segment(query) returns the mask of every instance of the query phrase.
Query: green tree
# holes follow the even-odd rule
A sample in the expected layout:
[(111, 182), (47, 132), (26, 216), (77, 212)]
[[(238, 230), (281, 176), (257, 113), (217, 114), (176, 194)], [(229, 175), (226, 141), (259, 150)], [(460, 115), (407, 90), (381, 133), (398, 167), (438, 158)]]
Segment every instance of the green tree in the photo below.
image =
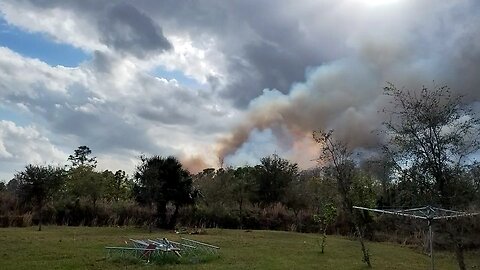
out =
[(435, 200), (431, 203), (439, 203), (445, 207), (451, 207), (455, 202), (459, 198), (455, 196), (455, 182), (460, 178), (458, 173), (462, 171), (461, 167), (468, 165), (468, 157), (480, 149), (479, 138), (480, 119), (475, 116), (471, 109), (462, 102), (462, 96), (452, 94), (449, 88), (445, 86), (428, 89), (424, 87), (418, 91), (399, 89), (392, 84), (388, 84), (384, 89), (386, 95), (391, 97), (391, 107), (385, 111), (389, 114), (389, 120), (383, 123), (390, 141), (384, 148), (395, 161), (397, 170), (407, 178), (414, 169), (425, 176), (425, 180), (433, 185), (435, 193), (431, 197)]
[(96, 157), (90, 157), (90, 156), (92, 152), (88, 146), (79, 146), (75, 151), (74, 149), (74, 154), (69, 156), (68, 159), (72, 164), (71, 166), (73, 167), (84, 166), (88, 166), (94, 168), (96, 167), (97, 163)]
[(322, 232), (321, 252), (323, 255), (324, 251), (325, 247), (326, 247), (327, 231), (329, 225), (334, 222), (337, 216), (337, 211), (334, 203), (327, 203), (322, 206), (322, 212), (313, 216), (315, 222), (319, 224)]
[(305, 183), (305, 192), (303, 196), (307, 201), (308, 205), (314, 213), (319, 213), (323, 211), (323, 206), (329, 203), (335, 203), (337, 206), (340, 202), (338, 191), (337, 189), (336, 180), (331, 177), (327, 177), (323, 169), (317, 168), (306, 170), (301, 173), (301, 177)]
[(383, 154), (379, 154), (366, 159), (361, 161), (360, 170), (365, 172), (369, 177), (373, 178), (376, 182), (380, 184), (380, 190), (378, 199), (377, 203), (379, 208), (385, 206), (389, 207), (393, 205), (400, 205), (392, 200), (396, 199), (392, 197), (391, 191), (394, 186), (393, 179), (394, 164), (389, 156)]
[(290, 163), (288, 160), (282, 158), (275, 154), (261, 159), (261, 164), (255, 167), (256, 171), (256, 177), (255, 177), (257, 192), (256, 196), (258, 201), (264, 204), (268, 204), (276, 202), (282, 202), (283, 199), (290, 184), (298, 175), (298, 165)]
[(92, 204), (95, 211), (97, 204), (97, 202), (102, 199), (105, 193), (105, 184), (103, 175), (100, 173), (95, 171), (93, 167), (89, 166), (81, 165), (77, 167), (71, 168), (68, 172), (68, 178), (67, 187), (69, 194), (76, 198), (88, 198)]
[(474, 193), (474, 199), (472, 200), (474, 203), (474, 207), (480, 208), (480, 165), (479, 163), (475, 163), (468, 167), (466, 178), (470, 183), (472, 187), (471, 191)]
[(70, 170), (68, 172), (68, 176), (67, 189), (68, 193), (77, 199), (82, 198), (88, 198), (92, 204), (94, 211), (96, 208), (97, 202), (103, 198), (106, 188), (106, 180), (103, 174), (95, 171), (97, 163), (96, 157), (91, 157), (92, 151), (88, 146), (79, 146), (74, 152), (74, 154), (69, 156), (67, 160), (71, 162)]
[(103, 181), (105, 185), (105, 196), (107, 200), (114, 201), (125, 200), (129, 197), (131, 189), (132, 184), (125, 172), (125, 171), (121, 170), (117, 170), (114, 174), (112, 171), (106, 170), (102, 172)]
[[(384, 123), (390, 141), (384, 148), (390, 154), (397, 165), (398, 174), (402, 175), (402, 180), (421, 186), (427, 186), (430, 204), (439, 204), (445, 207), (460, 206), (464, 200), (465, 183), (462, 185), (462, 176), (466, 166), (470, 165), (468, 160), (469, 156), (479, 150), (480, 119), (475, 115), (470, 107), (463, 103), (462, 96), (453, 94), (447, 86), (436, 86), (431, 89), (424, 87), (417, 91), (396, 88), (393, 84), (389, 83), (384, 89), (387, 96), (391, 97), (391, 108), (386, 110), (389, 115), (389, 120)], [(458, 263), (461, 269), (465, 268), (463, 257), (462, 243), (458, 242), (454, 244)], [(422, 180), (419, 184), (418, 179)]]
[(11, 194), (15, 196), (16, 197), (18, 197), (19, 193), (19, 180), (15, 177), (9, 181), (6, 185), (6, 191)]
[(24, 201), (32, 203), (36, 208), (39, 219), (39, 225), (38, 230), (41, 231), (42, 221), (42, 210), (45, 204), (50, 201), (55, 193), (59, 191), (64, 181), (65, 171), (61, 168), (50, 166), (46, 166), (30, 165), (32, 164), (25, 166), (25, 170), (20, 172), (15, 175), (15, 179), (18, 181), (19, 189), (19, 194)]
[[(134, 174), (135, 182), (135, 186), (134, 190), (137, 201), (151, 206), (155, 204), (157, 213), (157, 226), (164, 228), (171, 228), (175, 223), (179, 207), (188, 204), (192, 204), (196, 193), (192, 185), (192, 178), (189, 172), (183, 168), (181, 163), (174, 156), (164, 157), (155, 155), (151, 157), (141, 156), (141, 164), (136, 169)], [(167, 207), (168, 203), (172, 203), (175, 208), (174, 214), (171, 218), (170, 222), (167, 222)]]
[(304, 219), (302, 213), (302, 209), (305, 212), (314, 204), (313, 199), (314, 196), (313, 191), (310, 187), (310, 179), (305, 178), (300, 172), (297, 178), (296, 176), (290, 183), (287, 188), (284, 196), (281, 202), (287, 207), (293, 211), (295, 218), (295, 222), (296, 228), (302, 230), (304, 224), (303, 223)]
[(230, 185), (231, 199), (235, 200), (238, 206), (240, 217), (243, 217), (243, 213), (244, 207), (251, 197), (254, 189), (254, 172), (255, 174), (254, 168), (249, 166), (239, 167), (234, 170), (232, 179), (232, 183)]
[(225, 168), (220, 168), (217, 170), (211, 168), (203, 170), (194, 176), (194, 184), (199, 190), (203, 196), (201, 202), (205, 203), (207, 207), (218, 206), (223, 206), (230, 201), (230, 192), (226, 192), (229, 188), (228, 183), (232, 177), (231, 168), (223, 169)]

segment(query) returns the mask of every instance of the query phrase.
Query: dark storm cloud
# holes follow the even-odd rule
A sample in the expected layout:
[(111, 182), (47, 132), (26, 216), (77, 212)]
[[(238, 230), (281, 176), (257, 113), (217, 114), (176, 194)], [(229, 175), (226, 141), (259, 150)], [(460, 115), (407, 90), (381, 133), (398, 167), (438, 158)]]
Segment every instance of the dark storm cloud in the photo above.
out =
[(104, 18), (99, 21), (99, 27), (102, 41), (107, 45), (112, 47), (119, 51), (130, 53), (138, 57), (143, 57), (155, 53), (160, 53), (173, 47), (164, 36), (161, 27), (157, 25), (154, 21), (131, 5), (127, 4), (117, 4), (107, 10)]
[(231, 84), (227, 85), (222, 95), (233, 100), (238, 107), (245, 107), (249, 102), (260, 94), (262, 90), (267, 88), (276, 89), (284, 93), (288, 93), (290, 86), (295, 82), (303, 80), (306, 67), (319, 64), (320, 60), (315, 61), (315, 58), (305, 59), (299, 59), (299, 57), (297, 49), (286, 47), (281, 47), (284, 45), (274, 45), (263, 42), (260, 44), (247, 45), (244, 49), (244, 54), (242, 58), (242, 62), (248, 61), (246, 65), (234, 60), (230, 63), (229, 69), (234, 76), (234, 80)]
[[(215, 0), (197, 1), (137, 1), (133, 2), (121, 1), (76, 1), (44, 0), (39, 2), (29, 1), (38, 8), (47, 9), (60, 7), (97, 23), (101, 42), (122, 53), (127, 53), (141, 58), (171, 49), (172, 45), (164, 35), (160, 24), (172, 30), (187, 33), (194, 41), (201, 43), (204, 35), (215, 37), (220, 52), (227, 60), (225, 73), (227, 77), (221, 86), (217, 80), (210, 80), (212, 87), (220, 91), (221, 96), (229, 99), (240, 108), (245, 108), (251, 100), (260, 95), (265, 88), (274, 88), (284, 93), (288, 93), (291, 83), (304, 80), (305, 68), (320, 65), (325, 61), (332, 59), (342, 45), (339, 35), (332, 33), (318, 34), (309, 30), (309, 21), (303, 22), (296, 5), (282, 5), (275, 1), (238, 1), (228, 2)], [(326, 14), (335, 4), (328, 3), (318, 5), (318, 17)]]
[[(321, 35), (311, 40), (310, 33), (302, 32), (299, 18), (284, 16), (281, 5), (273, 1), (260, 2), (256, 1), (237, 2), (235, 7), (228, 11), (237, 13), (237, 19), (248, 27), (255, 34), (255, 39), (244, 44), (236, 58), (231, 58), (229, 73), (234, 74), (235, 82), (225, 88), (223, 95), (234, 100), (236, 105), (244, 108), (251, 100), (260, 95), (265, 88), (276, 89), (283, 93), (288, 93), (292, 83), (302, 81), (305, 76), (305, 71), (308, 67), (317, 66), (333, 55), (328, 56), (332, 51), (329, 43), (337, 39), (334, 34), (330, 35), (329, 41), (323, 41)], [(247, 87), (241, 85), (248, 81)], [(245, 67), (239, 69), (239, 65)], [(291, 12), (295, 12), (294, 7)]]
[[(220, 141), (220, 158), (236, 154), (249, 141), (251, 134), (257, 130), (271, 129), (275, 134), (274, 126), (284, 125), (293, 137), (299, 133), (309, 137), (313, 129), (335, 129), (339, 139), (348, 142), (352, 148), (376, 148), (384, 139), (378, 132), (385, 115), (379, 112), (388, 105), (381, 89), (389, 81), (400, 87), (411, 89), (419, 89), (424, 85), (429, 88), (445, 84), (451, 87), (454, 93), (464, 95), (466, 104), (474, 104), (480, 100), (480, 39), (480, 18), (476, 15), (480, 10), (480, 6), (473, 1), (439, 4), (431, 1), (427, 3), (406, 2), (402, 8), (408, 16), (405, 20), (392, 18), (382, 27), (377, 27), (375, 33), (366, 33), (355, 37), (355, 46), (345, 55), (334, 61), (328, 61), (307, 75), (303, 83), (292, 86), (287, 95), (277, 91), (267, 91), (250, 104), (248, 116), (231, 134)], [(366, 27), (371, 24), (373, 22), (367, 21)]]
[(107, 73), (111, 71), (114, 68), (115, 60), (114, 58), (100, 51), (95, 51), (93, 55), (92, 61), (91, 68), (97, 72), (103, 73)]
[(20, 3), (31, 5), (40, 10), (44, 10), (60, 8), (78, 15), (82, 18), (97, 24), (100, 41), (109, 47), (122, 53), (126, 53), (141, 58), (155, 54), (159, 54), (167, 50), (172, 49), (172, 45), (164, 35), (161, 27), (147, 15), (139, 10), (127, 1), (87, 0), (78, 1), (74, 0), (20, 0)]
[[(218, 87), (218, 81), (213, 81), (212, 87), (219, 89), (221, 96), (231, 100), (238, 108), (245, 108), (251, 100), (259, 96), (265, 88), (274, 88), (287, 94), (292, 83), (304, 80), (306, 68), (318, 66), (326, 61), (334, 59), (344, 47), (342, 33), (330, 30), (330, 21), (327, 26), (321, 25), (312, 25), (311, 17), (304, 17), (299, 10), (302, 4), (285, 3), (281, 4), (276, 1), (206, 1), (139, 1), (138, 6), (152, 17), (173, 28), (188, 32), (194, 40), (204, 35), (210, 35), (214, 36), (221, 52), (227, 61), (225, 73), (228, 77), (222, 86)], [(334, 2), (319, 4), (311, 8), (316, 10), (315, 17), (330, 16), (328, 12), (337, 6)], [(325, 32), (310, 31), (313, 28), (325, 28)], [(336, 26), (339, 30), (345, 26)]]

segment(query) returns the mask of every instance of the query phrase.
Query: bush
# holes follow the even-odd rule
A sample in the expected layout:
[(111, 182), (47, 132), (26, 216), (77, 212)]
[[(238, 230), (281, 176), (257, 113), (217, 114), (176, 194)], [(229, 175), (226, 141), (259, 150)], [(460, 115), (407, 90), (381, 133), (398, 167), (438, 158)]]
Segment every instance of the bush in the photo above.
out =
[(32, 220), (32, 214), (29, 212), (22, 215), (8, 215), (0, 216), (0, 227), (24, 227), (31, 226), (33, 225)]
[(245, 207), (241, 213), (237, 209), (233, 209), (229, 207), (223, 207), (219, 205), (212, 205), (208, 207), (204, 205), (193, 207), (182, 208), (180, 212), (179, 222), (184, 226), (191, 227), (215, 227), (235, 229), (258, 229), (281, 230), (293, 230), (301, 232), (312, 232), (316, 230), (315, 224), (312, 218), (312, 214), (308, 211), (299, 211), (296, 213), (279, 202), (263, 208), (257, 205), (252, 205)]

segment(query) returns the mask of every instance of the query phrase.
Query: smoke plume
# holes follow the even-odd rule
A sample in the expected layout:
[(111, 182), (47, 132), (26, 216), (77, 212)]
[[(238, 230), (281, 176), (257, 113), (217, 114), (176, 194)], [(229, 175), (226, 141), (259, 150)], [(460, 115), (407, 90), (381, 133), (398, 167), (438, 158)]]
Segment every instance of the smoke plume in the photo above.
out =
[[(347, 142), (352, 148), (373, 149), (383, 140), (377, 131), (386, 115), (380, 112), (388, 105), (387, 98), (381, 91), (388, 81), (399, 87), (414, 89), (446, 84), (457, 94), (465, 95), (466, 100), (472, 104), (480, 100), (480, 92), (477, 88), (480, 84), (480, 19), (466, 8), (478, 8), (475, 3), (464, 1), (460, 5), (442, 4), (427, 12), (419, 10), (415, 15), (424, 15), (423, 19), (388, 22), (389, 26), (373, 34), (366, 32), (361, 36), (352, 34), (350, 42), (352, 46), (345, 52), (345, 56), (321, 65), (308, 71), (303, 82), (293, 84), (286, 95), (274, 89), (265, 89), (261, 95), (250, 102), (247, 115), (232, 132), (218, 142), (218, 155), (221, 160), (238, 155), (251, 139), (253, 131), (271, 130), (276, 139), (288, 137), (278, 141), (289, 142), (287, 154), (297, 162), (301, 163), (308, 159), (299, 157), (298, 153), (303, 153), (311, 159), (315, 159), (315, 146), (311, 140), (311, 131), (319, 129), (334, 129), (337, 138)], [(422, 4), (409, 3), (416, 8), (422, 8)], [(462, 16), (454, 16), (455, 11)]]

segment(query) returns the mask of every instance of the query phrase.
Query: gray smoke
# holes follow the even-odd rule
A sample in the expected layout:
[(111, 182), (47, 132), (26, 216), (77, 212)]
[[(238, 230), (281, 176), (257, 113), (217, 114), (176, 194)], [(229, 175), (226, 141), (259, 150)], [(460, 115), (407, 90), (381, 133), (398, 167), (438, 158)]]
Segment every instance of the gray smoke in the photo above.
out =
[[(472, 104), (480, 100), (480, 55), (480, 18), (476, 15), (480, 10), (479, 5), (472, 1), (462, 1), (454, 3), (441, 3), (428, 5), (420, 3), (406, 3), (403, 10), (411, 10), (411, 14), (404, 14), (405, 20), (393, 18), (382, 26), (374, 26), (368, 31), (352, 35), (351, 41), (353, 45), (345, 56), (321, 65), (307, 73), (304, 82), (292, 85), (288, 93), (284, 94), (276, 90), (264, 90), (263, 94), (250, 102), (248, 116), (230, 134), (219, 141), (219, 159), (237, 155), (255, 130), (263, 130), (282, 125), (296, 141), (311, 136), (312, 131), (318, 129), (335, 129), (338, 138), (347, 142), (353, 148), (373, 149), (384, 139), (377, 132), (385, 116), (381, 111), (388, 103), (382, 89), (386, 82), (393, 82), (396, 86), (412, 89), (447, 84), (455, 93), (464, 95), (467, 102)], [(304, 152), (312, 152), (311, 149), (303, 149)], [(374, 18), (370, 21), (376, 21), (380, 18)], [(381, 14), (371, 14), (382, 17)]]

